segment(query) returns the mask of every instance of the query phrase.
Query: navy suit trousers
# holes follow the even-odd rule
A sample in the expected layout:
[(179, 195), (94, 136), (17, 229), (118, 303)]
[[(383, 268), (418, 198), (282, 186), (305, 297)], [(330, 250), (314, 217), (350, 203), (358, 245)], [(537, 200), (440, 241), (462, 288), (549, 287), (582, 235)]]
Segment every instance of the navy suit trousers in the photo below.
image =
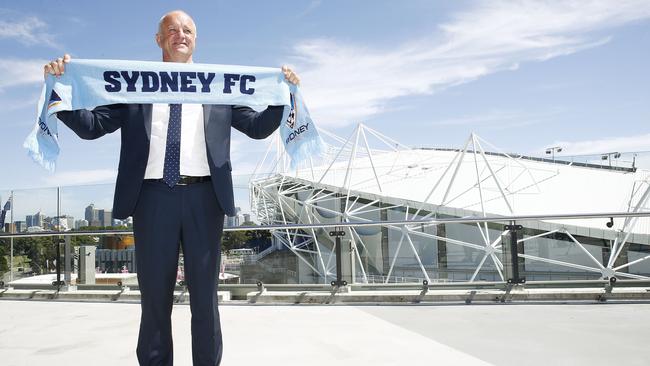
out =
[(174, 287), (176, 280), (179, 251), (181, 247), (184, 259), (185, 277), (190, 296), (193, 365), (219, 365), (222, 355), (222, 338), (217, 300), (217, 291), (224, 213), (217, 200), (211, 182), (207, 182), (169, 187), (161, 182), (144, 181), (133, 216), (138, 281), (141, 293), (141, 319), (137, 351), (137, 355), (140, 365), (173, 365), (173, 350), (171, 320)]

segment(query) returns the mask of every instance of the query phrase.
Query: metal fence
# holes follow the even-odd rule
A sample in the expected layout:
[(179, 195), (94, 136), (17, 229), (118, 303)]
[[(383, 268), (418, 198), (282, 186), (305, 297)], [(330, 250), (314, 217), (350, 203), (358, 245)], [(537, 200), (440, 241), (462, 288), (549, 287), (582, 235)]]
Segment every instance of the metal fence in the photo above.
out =
[[(634, 231), (636, 221), (650, 218), (650, 212), (611, 212), (607, 213), (448, 218), (437, 219), (325, 223), (227, 227), (223, 231), (270, 231), (276, 233), (290, 233), (296, 238), (313, 236), (312, 241), (321, 239), (321, 248), (328, 248), (327, 263), (321, 263), (306, 239), (296, 245), (295, 250), (287, 250), (278, 243), (271, 243), (269, 248), (239, 261), (238, 268), (222, 266), (223, 282), (233, 286), (266, 285), (293, 289), (317, 285), (328, 287), (364, 286), (375, 289), (394, 289), (396, 285), (416, 287), (454, 286), (477, 287), (488, 285), (521, 284), (563, 287), (567, 284), (611, 283), (621, 280), (625, 283), (647, 283), (650, 279), (650, 244), (646, 233)], [(53, 253), (49, 266), (30, 277), (44, 277), (39, 281), (19, 281), (31, 276), (19, 272), (13, 264), (10, 269), (9, 281), (3, 281), (3, 286), (67, 289), (79, 284), (83, 275), (81, 265), (87, 244), (73, 243), (74, 237), (101, 238), (133, 235), (131, 230), (73, 231), (25, 233), (1, 233), (0, 241), (9, 252), (10, 262), (14, 264), (14, 240), (29, 238), (48, 238)], [(390, 249), (378, 254), (374, 252), (368, 239), (364, 247), (356, 247), (354, 237), (365, 228), (373, 227), (420, 235), (427, 240), (416, 242), (376, 233), (378, 246)], [(132, 270), (119, 274), (98, 275), (96, 286), (129, 286), (137, 288), (137, 280)], [(567, 222), (590, 220), (607, 223), (598, 232), (599, 237), (577, 234), (575, 230), (567, 230)], [(460, 227), (463, 234), (478, 232), (488, 237), (483, 246), (449, 235), (452, 224)], [(472, 250), (467, 260), (451, 266), (455, 253), (446, 245), (443, 267), (442, 243)], [(438, 246), (437, 261), (425, 261), (432, 246)], [(400, 255), (400, 248), (405, 241), (412, 250), (412, 256)], [(560, 248), (566, 256), (551, 255), (547, 247)], [(555, 223), (545, 230), (532, 223)], [(330, 238), (331, 246), (323, 245), (323, 238)], [(129, 256), (114, 255), (116, 261)], [(614, 225), (615, 220), (623, 220), (623, 225)], [(239, 273), (223, 273), (225, 268)], [(179, 286), (184, 284), (179, 274)], [(379, 263), (386, 264), (381, 268), (376, 268)], [(427, 228), (438, 229), (432, 233)]]

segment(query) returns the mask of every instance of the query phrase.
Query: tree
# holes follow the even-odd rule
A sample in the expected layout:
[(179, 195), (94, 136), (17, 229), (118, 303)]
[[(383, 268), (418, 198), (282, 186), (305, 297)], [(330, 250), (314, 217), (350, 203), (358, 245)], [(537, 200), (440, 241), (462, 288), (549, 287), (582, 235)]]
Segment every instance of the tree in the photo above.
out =
[[(271, 239), (271, 234), (269, 230), (246, 230), (245, 233), (248, 239), (247, 244), (249, 248), (257, 247), (260, 251), (265, 249), (270, 246), (271, 242), (270, 237)], [(244, 225), (249, 226), (257, 226), (254, 222), (245, 222)]]
[(241, 248), (245, 247), (248, 239), (244, 231), (229, 231), (224, 233), (222, 239), (222, 250), (227, 251), (233, 249)]
[[(52, 232), (52, 236), (40, 237), (23, 237), (14, 239), (14, 257), (26, 257), (30, 267), (35, 274), (40, 274), (48, 272), (47, 263), (53, 264), (56, 257), (58, 239), (58, 233)], [(0, 239), (0, 275), (9, 270), (8, 259), (10, 248), (9, 239)], [(94, 236), (90, 235), (76, 235), (71, 237), (70, 243), (73, 248), (84, 244), (95, 243)], [(83, 227), (78, 230), (81, 231), (125, 230), (123, 227)], [(60, 253), (63, 257), (63, 246)], [(65, 236), (65, 231), (60, 234)]]
[(9, 239), (0, 239), (0, 278), (2, 278), (2, 275), (9, 270), (7, 261), (6, 256), (9, 251)]
[(56, 242), (57, 238), (51, 237), (26, 237), (22, 238), (16, 238), (14, 241), (14, 256), (23, 256), (27, 257), (30, 267), (35, 274), (40, 274), (46, 271), (46, 264), (48, 260), (56, 259)]

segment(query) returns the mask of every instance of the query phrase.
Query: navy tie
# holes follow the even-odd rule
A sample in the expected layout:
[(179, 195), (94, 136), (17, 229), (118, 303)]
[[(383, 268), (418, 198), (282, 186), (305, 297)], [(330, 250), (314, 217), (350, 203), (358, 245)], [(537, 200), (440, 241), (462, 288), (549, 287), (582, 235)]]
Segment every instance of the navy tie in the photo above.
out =
[(181, 125), (181, 118), (182, 104), (170, 104), (170, 114), (167, 135), (163, 175), (163, 181), (171, 187), (175, 186), (180, 180), (180, 147)]

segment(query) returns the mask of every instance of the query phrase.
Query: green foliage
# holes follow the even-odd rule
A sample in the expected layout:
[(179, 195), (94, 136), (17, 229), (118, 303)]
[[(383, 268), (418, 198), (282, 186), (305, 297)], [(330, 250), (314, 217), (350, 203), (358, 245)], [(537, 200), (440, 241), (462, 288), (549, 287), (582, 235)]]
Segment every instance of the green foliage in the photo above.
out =
[[(222, 250), (227, 251), (231, 249), (249, 248), (254, 247), (265, 246), (270, 241), (271, 235), (268, 230), (247, 230), (245, 231), (232, 231), (224, 232), (222, 239)], [(256, 226), (258, 225), (251, 221), (242, 223), (242, 226)]]
[[(95, 236), (85, 235), (81, 235), (79, 236), (72, 236), (71, 242), (72, 246), (76, 246), (88, 244), (96, 244), (96, 241), (94, 240)], [(115, 227), (111, 226), (106, 227), (100, 226), (85, 226), (87, 227), (82, 227), (77, 230), (80, 231), (95, 231), (118, 230), (128, 230), (127, 228), (120, 226)]]
[(225, 251), (232, 249), (236, 249), (245, 247), (248, 239), (244, 231), (229, 231), (224, 233), (222, 237), (222, 250)]
[(9, 270), (8, 261), (6, 257), (8, 255), (9, 251), (9, 239), (0, 239), (0, 276)]
[[(34, 274), (40, 274), (48, 272), (46, 266), (48, 262), (51, 268), (53, 265), (53, 261), (56, 257), (57, 243), (60, 237), (56, 236), (51, 236), (47, 237), (23, 237), (14, 239), (14, 267), (19, 266), (30, 267)], [(9, 271), (10, 239), (0, 239), (0, 275)], [(80, 245), (96, 243), (95, 236), (89, 235), (79, 235), (75, 236), (71, 236), (71, 245), (75, 247)], [(83, 227), (78, 230), (81, 231), (125, 230), (125, 227)], [(63, 246), (60, 251), (63, 253)]]
[(47, 272), (46, 261), (49, 260), (51, 265), (53, 259), (56, 259), (56, 245), (55, 245), (57, 238), (51, 237), (27, 237), (25, 238), (18, 238), (14, 239), (14, 257), (23, 256), (27, 257), (29, 265), (35, 274), (39, 274)]
[(270, 231), (266, 230), (248, 230), (244, 232), (247, 237), (252, 240), (263, 240), (268, 239), (272, 236), (271, 235)]

